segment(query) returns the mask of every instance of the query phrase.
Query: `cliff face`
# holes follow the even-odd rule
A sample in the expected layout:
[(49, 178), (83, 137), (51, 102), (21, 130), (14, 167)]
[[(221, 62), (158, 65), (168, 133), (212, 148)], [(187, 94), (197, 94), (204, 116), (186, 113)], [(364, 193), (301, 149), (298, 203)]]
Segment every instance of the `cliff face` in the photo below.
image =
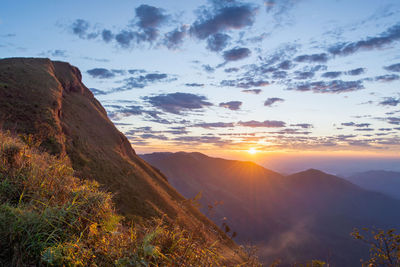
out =
[(108, 118), (105, 110), (89, 90), (81, 81), (81, 75), (79, 70), (67, 63), (50, 61), (50, 59), (12, 58), (0, 60), (0, 125), (3, 129), (32, 136), (34, 141), (41, 142), (41, 147), (54, 154), (68, 156), (77, 176), (86, 179), (95, 179), (107, 190), (112, 192), (119, 211), (127, 217), (132, 219), (137, 216), (148, 218), (165, 214), (169, 220), (177, 220), (190, 229), (205, 229), (203, 235), (209, 239), (221, 238), (227, 251), (235, 247), (234, 243), (218, 230), (216, 226), (198, 211), (187, 204), (184, 198), (172, 188), (163, 175), (137, 156), (126, 137), (118, 131)]

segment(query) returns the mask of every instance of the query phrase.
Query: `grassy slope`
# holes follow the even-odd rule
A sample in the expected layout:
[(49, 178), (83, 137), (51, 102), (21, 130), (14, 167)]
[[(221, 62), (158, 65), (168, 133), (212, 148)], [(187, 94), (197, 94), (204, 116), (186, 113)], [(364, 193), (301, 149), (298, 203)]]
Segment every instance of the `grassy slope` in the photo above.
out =
[(174, 221), (191, 230), (202, 230), (198, 232), (204, 238), (210, 240), (220, 239), (224, 245), (220, 247), (235, 261), (241, 260), (232, 256), (236, 245), (229, 239), (212, 223), (196, 209), (187, 203), (183, 197), (172, 188), (161, 174), (136, 155), (125, 136), (119, 132), (108, 118), (105, 111), (89, 90), (81, 82), (81, 76), (78, 69), (62, 62), (53, 62), (47, 59), (16, 58), (0, 60), (0, 123), (3, 129), (9, 129), (16, 133), (33, 134), (34, 138), (49, 152), (58, 155), (67, 155), (70, 159), (78, 177), (93, 179), (97, 180), (102, 186), (113, 193), (118, 211), (130, 219), (141, 218), (150, 218), (167, 214), (167, 220)]

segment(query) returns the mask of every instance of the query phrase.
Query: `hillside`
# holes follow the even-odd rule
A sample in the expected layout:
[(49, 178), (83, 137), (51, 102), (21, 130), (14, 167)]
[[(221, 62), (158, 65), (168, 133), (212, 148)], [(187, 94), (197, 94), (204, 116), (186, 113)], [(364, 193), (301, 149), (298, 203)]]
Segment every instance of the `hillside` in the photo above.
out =
[(365, 172), (357, 173), (345, 178), (351, 182), (365, 189), (369, 190), (383, 193), (395, 198), (400, 199), (400, 172), (389, 171), (379, 170), (369, 171)]
[(233, 251), (237, 246), (211, 222), (196, 209), (191, 206), (167, 181), (163, 175), (137, 156), (126, 137), (116, 129), (112, 122), (108, 118), (106, 112), (90, 91), (82, 84), (80, 71), (66, 62), (51, 61), (47, 59), (21, 58), (0, 59), (0, 125), (3, 130), (9, 130), (13, 133), (24, 135), (28, 141), (39, 144), (41, 148), (56, 156), (67, 156), (71, 163), (74, 170), (74, 175), (80, 178), (96, 180), (102, 188), (112, 193), (118, 213), (125, 215), (128, 220), (148, 219), (165, 215), (166, 221), (177, 222), (187, 229), (198, 232), (205, 240), (211, 241), (220, 240), (221, 249), (227, 258), (233, 261), (242, 261), (239, 257), (235, 256)]
[[(254, 163), (212, 158), (202, 154), (178, 152), (179, 153), (154, 153), (140, 156), (166, 174), (170, 183), (186, 197), (193, 197), (198, 191), (202, 191), (202, 204), (213, 204), (215, 200), (222, 201), (222, 205), (217, 206), (215, 214), (209, 214), (216, 224), (220, 224), (225, 216), (229, 226), (238, 233), (236, 240), (240, 243), (252, 242), (258, 245), (260, 255), (266, 263), (275, 258), (280, 258), (287, 263), (316, 258), (330, 262), (335, 266), (358, 266), (361, 258), (366, 258), (369, 250), (353, 240), (349, 234), (355, 227), (369, 227), (373, 226), (385, 228), (400, 226), (400, 215), (394, 211), (400, 209), (400, 202), (380, 194), (367, 191), (341, 178), (313, 169), (291, 175), (286, 177), (262, 167)], [(208, 210), (206, 205), (203, 210)]]

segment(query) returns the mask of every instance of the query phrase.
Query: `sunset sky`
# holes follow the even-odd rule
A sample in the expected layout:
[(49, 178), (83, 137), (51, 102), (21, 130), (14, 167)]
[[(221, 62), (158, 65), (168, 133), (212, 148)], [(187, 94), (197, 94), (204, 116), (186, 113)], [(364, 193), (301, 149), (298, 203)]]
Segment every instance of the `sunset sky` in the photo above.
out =
[(54, 60), (67, 61), (81, 69), (84, 82), (108, 111), (109, 116), (121, 131), (125, 133), (138, 153), (157, 151), (200, 151), (209, 154), (235, 157), (249, 150), (266, 153), (303, 153), (353, 156), (398, 157), (400, 149), (400, 0), (272, 0), (246, 1), (224, 0), (196, 1), (135, 1), (75, 0), (63, 1), (45, 0), (27, 1), (2, 0), (0, 12), (0, 57), (48, 57)]

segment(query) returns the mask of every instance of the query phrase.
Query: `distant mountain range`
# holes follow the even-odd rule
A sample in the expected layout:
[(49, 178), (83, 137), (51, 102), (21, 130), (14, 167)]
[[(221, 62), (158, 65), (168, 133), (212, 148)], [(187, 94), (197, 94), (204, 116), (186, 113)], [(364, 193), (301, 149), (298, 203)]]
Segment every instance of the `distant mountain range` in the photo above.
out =
[[(368, 249), (350, 237), (350, 232), (356, 227), (374, 227), (388, 228), (400, 226), (400, 201), (379, 193), (368, 191), (344, 179), (313, 169), (287, 176), (266, 169), (254, 163), (209, 157), (200, 153), (153, 153), (140, 156), (165, 174), (171, 185), (187, 198), (194, 198), (200, 191), (203, 197), (199, 200), (203, 207), (203, 211), (218, 225), (225, 223), (237, 234), (236, 240), (240, 243), (250, 242), (257, 245), (261, 257), (267, 264), (278, 257), (286, 263), (300, 262), (312, 259), (326, 260), (335, 266), (360, 266), (360, 259), (368, 257)], [(210, 210), (208, 205), (223, 202)]]
[(365, 189), (369, 190), (383, 193), (398, 199), (400, 199), (400, 172), (389, 171), (381, 170), (371, 170), (373, 171), (362, 172), (354, 174), (344, 178), (351, 182)]

